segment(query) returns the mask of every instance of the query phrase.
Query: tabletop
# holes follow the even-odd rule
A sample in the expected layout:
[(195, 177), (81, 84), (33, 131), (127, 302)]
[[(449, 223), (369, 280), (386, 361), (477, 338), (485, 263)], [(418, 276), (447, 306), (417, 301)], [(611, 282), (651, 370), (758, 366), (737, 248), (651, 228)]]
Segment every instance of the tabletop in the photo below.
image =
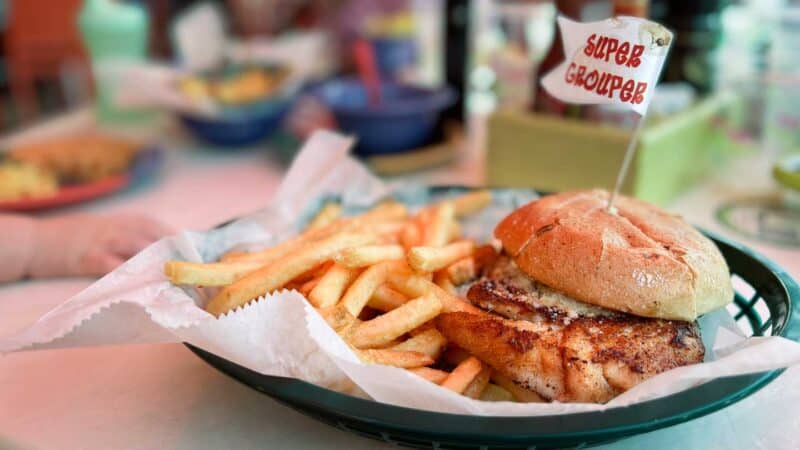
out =
[[(0, 449), (92, 449), (347, 448), (354, 449), (383, 448), (388, 445), (351, 435), (312, 420), (250, 389), (212, 369), (179, 344), (121, 346), (23, 352), (0, 357)], [(169, 124), (157, 134), (168, 149), (161, 175), (122, 194), (49, 213), (86, 212), (140, 212), (154, 215), (175, 228), (203, 229), (263, 207), (277, 187), (290, 156), (262, 149), (226, 154), (200, 149)], [(757, 448), (794, 449), (800, 434), (800, 368), (789, 369), (774, 382), (752, 396), (728, 408), (693, 421), (620, 441), (600, 448), (629, 449), (639, 448), (662, 449), (685, 448), (724, 449)], [(16, 283), (0, 287), (0, 336), (16, 331), (92, 283), (90, 279), (67, 279)], [(680, 197), (670, 208), (685, 215), (689, 220), (729, 235), (714, 222), (708, 207), (731, 194), (737, 170), (753, 169), (751, 163), (742, 163), (725, 174), (719, 174)], [(474, 149), (466, 149), (460, 159), (446, 167), (416, 175), (415, 180), (436, 183), (481, 184), (481, 155)], [(79, 111), (4, 139), (5, 143), (45, 134), (94, 126), (89, 111)], [(792, 275), (800, 278), (800, 252), (746, 242), (787, 268)]]

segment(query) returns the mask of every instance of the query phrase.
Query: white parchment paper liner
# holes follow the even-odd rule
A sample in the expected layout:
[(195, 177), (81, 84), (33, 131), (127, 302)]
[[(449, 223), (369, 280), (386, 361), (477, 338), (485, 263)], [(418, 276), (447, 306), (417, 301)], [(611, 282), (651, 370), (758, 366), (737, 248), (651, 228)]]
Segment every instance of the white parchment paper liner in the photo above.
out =
[[(572, 413), (621, 406), (678, 392), (716, 377), (766, 371), (800, 363), (800, 344), (780, 337), (745, 338), (727, 311), (721, 310), (701, 318), (701, 330), (708, 349), (705, 363), (672, 370), (646, 381), (604, 405), (550, 403), (546, 404), (494, 403), (478, 401), (460, 396), (402, 370), (390, 367), (362, 364), (299, 293), (292, 291), (275, 292), (216, 320), (200, 307), (209, 293), (172, 286), (161, 271), (166, 260), (213, 261), (228, 249), (262, 247), (296, 233), (311, 211), (326, 197), (339, 197), (348, 212), (359, 211), (390, 192), (388, 188), (348, 155), (351, 140), (329, 132), (318, 132), (305, 144), (270, 205), (262, 211), (215, 230), (203, 232), (183, 232), (156, 243), (17, 334), (0, 339), (0, 353), (29, 349), (158, 342), (187, 342), (260, 373), (299, 378), (312, 383), (356, 395), (363, 392), (378, 401), (420, 409), (477, 415), (526, 416)], [(530, 192), (515, 190), (496, 191), (496, 203), (463, 224), (466, 235), (486, 240), (496, 222), (514, 208), (534, 197)], [(427, 188), (398, 185), (392, 193), (413, 206), (429, 201)]]

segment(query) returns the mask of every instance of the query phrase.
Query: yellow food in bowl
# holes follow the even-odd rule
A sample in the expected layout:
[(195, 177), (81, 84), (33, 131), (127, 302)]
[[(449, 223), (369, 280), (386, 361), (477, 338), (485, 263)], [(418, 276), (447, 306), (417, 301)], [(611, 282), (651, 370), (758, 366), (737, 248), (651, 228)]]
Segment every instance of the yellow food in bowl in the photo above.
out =
[(274, 81), (269, 78), (263, 71), (257, 70), (251, 70), (243, 72), (239, 75), (217, 85), (217, 95), (220, 101), (233, 104), (253, 101), (270, 93), (273, 89)]
[(201, 79), (196, 77), (188, 77), (180, 81), (180, 89), (185, 95), (193, 99), (198, 100), (209, 98), (211, 96), (210, 87), (208, 83)]
[(224, 104), (233, 105), (253, 102), (271, 95), (278, 90), (289, 73), (285, 70), (266, 70), (258, 68), (252, 68), (222, 79), (207, 79), (197, 76), (190, 76), (183, 79), (179, 82), (178, 86), (182, 93), (193, 100), (214, 100)]

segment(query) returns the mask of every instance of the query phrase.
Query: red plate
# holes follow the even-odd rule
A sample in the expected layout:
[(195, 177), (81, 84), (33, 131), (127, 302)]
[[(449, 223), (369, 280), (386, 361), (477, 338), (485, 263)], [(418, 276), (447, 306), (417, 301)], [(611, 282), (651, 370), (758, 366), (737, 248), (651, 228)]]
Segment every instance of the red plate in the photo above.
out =
[(124, 188), (130, 184), (131, 178), (130, 174), (125, 173), (108, 177), (95, 181), (81, 184), (61, 186), (58, 191), (53, 194), (48, 196), (29, 198), (7, 201), (0, 201), (0, 211), (29, 211), (64, 206), (92, 199), (118, 191)]

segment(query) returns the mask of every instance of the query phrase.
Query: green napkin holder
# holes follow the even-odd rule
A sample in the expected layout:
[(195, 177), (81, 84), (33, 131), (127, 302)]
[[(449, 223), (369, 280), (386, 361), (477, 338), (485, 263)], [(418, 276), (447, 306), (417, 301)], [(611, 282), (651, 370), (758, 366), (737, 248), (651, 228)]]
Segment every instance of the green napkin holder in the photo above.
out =
[[(487, 180), (490, 186), (515, 187), (531, 187), (544, 191), (561, 191), (594, 188), (612, 189), (632, 131), (609, 125), (604, 125), (573, 119), (516, 111), (498, 111), (489, 120), (487, 168)], [(703, 99), (684, 111), (664, 118), (649, 119), (642, 132), (636, 153), (622, 192), (658, 204), (665, 204), (696, 182), (709, 174), (713, 167), (720, 164), (741, 147), (731, 144), (719, 122), (721, 117), (736, 105), (734, 99), (728, 96), (714, 96)]]

